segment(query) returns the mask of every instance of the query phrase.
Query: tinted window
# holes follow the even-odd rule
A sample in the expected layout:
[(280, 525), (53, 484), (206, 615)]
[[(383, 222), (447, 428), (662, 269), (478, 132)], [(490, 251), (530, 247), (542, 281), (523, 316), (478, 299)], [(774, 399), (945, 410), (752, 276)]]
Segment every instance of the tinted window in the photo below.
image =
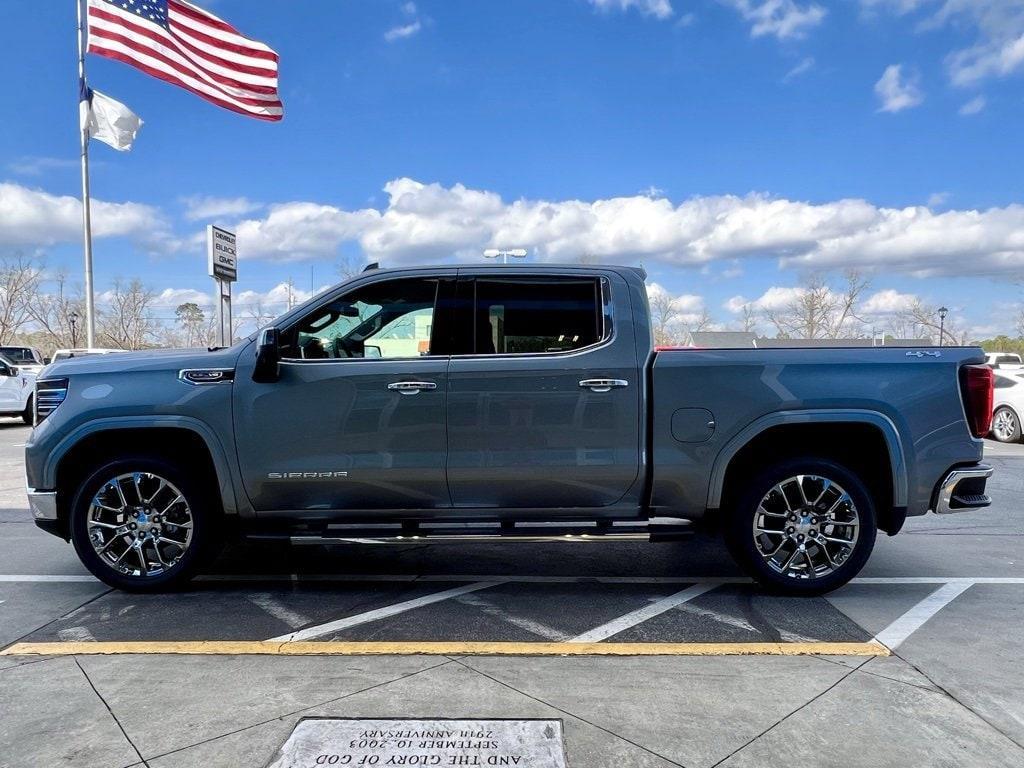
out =
[(996, 375), (994, 385), (995, 388), (1006, 388), (1015, 386), (1022, 382), (1007, 377)]
[(14, 347), (0, 347), (0, 353), (10, 360), (16, 363), (38, 364), (40, 361), (36, 359), (34, 352), (30, 348)]
[(1002, 356), (997, 356), (996, 361), (997, 364), (1021, 364), (1021, 359), (1016, 355), (1000, 355)]
[(600, 281), (593, 278), (532, 278), (498, 280), (480, 279), (475, 282), (475, 298), (473, 346), (475, 354), (517, 354), (562, 352), (593, 345), (602, 339), (604, 324)]
[(282, 341), (282, 357), (292, 359), (403, 358), (430, 355), (434, 309), (438, 287), (438, 280), (402, 279), (375, 283), (353, 291), (317, 309), (285, 332)]

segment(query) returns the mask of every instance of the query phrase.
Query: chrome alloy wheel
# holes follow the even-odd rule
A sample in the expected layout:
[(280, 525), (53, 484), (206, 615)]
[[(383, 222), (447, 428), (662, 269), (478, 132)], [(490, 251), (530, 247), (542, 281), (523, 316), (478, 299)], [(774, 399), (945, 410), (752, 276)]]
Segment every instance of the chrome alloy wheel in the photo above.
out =
[(798, 475), (782, 481), (771, 488), (760, 501), (753, 522), (753, 535), (757, 549), (768, 566), (776, 572), (792, 578), (810, 579), (823, 577), (833, 572), (849, 559), (857, 544), (860, 526), (858, 512), (850, 495), (836, 483), (818, 475)]
[(1008, 442), (1012, 440), (1016, 434), (1017, 426), (1016, 418), (1013, 412), (1006, 408), (1003, 408), (997, 411), (993, 419), (992, 430), (997, 439), (1003, 442)]
[(187, 551), (192, 541), (193, 519), (190, 507), (179, 489), (165, 479), (149, 472), (134, 472), (113, 477), (103, 485), (91, 500), (87, 518), (87, 528), (90, 541), (96, 553), (105, 564), (119, 573), (130, 576), (151, 577), (163, 573), (175, 565)]

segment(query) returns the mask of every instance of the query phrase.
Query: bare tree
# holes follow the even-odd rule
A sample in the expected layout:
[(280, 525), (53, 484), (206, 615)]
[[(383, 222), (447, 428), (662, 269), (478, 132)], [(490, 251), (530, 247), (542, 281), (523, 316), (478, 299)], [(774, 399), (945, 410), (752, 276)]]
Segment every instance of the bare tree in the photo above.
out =
[(940, 321), (938, 307), (915, 299), (911, 305), (896, 315), (891, 325), (900, 330), (902, 337), (911, 338), (929, 337), (941, 344), (967, 344), (967, 332), (958, 326), (954, 318), (948, 316), (944, 322)]
[(756, 309), (749, 303), (742, 305), (741, 314), (742, 331), (750, 333), (756, 331), (758, 321)]
[(349, 255), (341, 258), (337, 265), (337, 272), (340, 278), (344, 281), (356, 276), (363, 271), (368, 262), (363, 258)]
[(46, 340), (46, 345), (55, 348), (76, 347), (84, 337), (85, 303), (79, 286), (72, 293), (69, 289), (66, 272), (60, 270), (52, 279), (55, 288), (49, 294), (38, 290), (30, 301), (29, 308), (32, 322)]
[(116, 280), (110, 293), (109, 307), (99, 314), (100, 336), (106, 339), (111, 346), (132, 350), (144, 348), (153, 342), (160, 327), (159, 322), (151, 316), (150, 310), (156, 295), (137, 278), (126, 284), (120, 280)]
[(817, 274), (804, 279), (795, 298), (780, 310), (766, 310), (765, 317), (776, 327), (779, 337), (813, 339), (837, 338), (849, 334), (861, 333), (863, 322), (856, 312), (859, 300), (870, 283), (854, 270), (846, 272), (846, 285), (842, 294), (833, 290), (823, 275)]
[(1024, 309), (1021, 309), (1018, 314), (1016, 322), (1016, 331), (1019, 338), (1024, 338)]
[(654, 339), (656, 345), (670, 345), (679, 343), (678, 328), (681, 314), (677, 305), (677, 300), (664, 290), (656, 292), (649, 297), (649, 301)]
[(0, 343), (8, 343), (15, 334), (22, 329), (32, 317), (31, 305), (33, 298), (37, 295), (41, 278), (41, 266), (37, 260), (20, 255), (0, 258)]

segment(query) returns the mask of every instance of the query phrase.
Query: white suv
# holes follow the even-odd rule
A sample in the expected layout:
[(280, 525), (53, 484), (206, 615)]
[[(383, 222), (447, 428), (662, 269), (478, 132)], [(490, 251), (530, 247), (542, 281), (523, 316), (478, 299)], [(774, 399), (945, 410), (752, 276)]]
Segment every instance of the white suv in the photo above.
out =
[(1024, 375), (1019, 375), (1009, 371), (1004, 374), (1001, 370), (995, 374), (994, 391), (994, 411), (991, 435), (997, 440), (1004, 443), (1019, 442), (1022, 436), (1021, 417), (1024, 412)]
[(31, 371), (16, 365), (7, 357), (0, 355), (0, 416), (12, 416), (21, 417), (26, 424), (33, 424), (33, 404), (36, 375)]

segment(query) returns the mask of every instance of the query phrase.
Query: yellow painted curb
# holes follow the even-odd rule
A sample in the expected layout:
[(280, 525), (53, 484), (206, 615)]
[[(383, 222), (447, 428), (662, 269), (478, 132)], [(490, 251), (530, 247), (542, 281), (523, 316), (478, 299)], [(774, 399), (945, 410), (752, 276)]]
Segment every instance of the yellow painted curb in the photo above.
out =
[(17, 643), (0, 652), (0, 656), (33, 655), (62, 655), (176, 654), (195, 655), (270, 655), (281, 656), (304, 655), (453, 655), (531, 656), (735, 656), (758, 655), (791, 656), (814, 655), (869, 656), (890, 656), (889, 649), (876, 642), (718, 643), (620, 643), (526, 642), (342, 642), (194, 641), (144, 642), (71, 642)]

